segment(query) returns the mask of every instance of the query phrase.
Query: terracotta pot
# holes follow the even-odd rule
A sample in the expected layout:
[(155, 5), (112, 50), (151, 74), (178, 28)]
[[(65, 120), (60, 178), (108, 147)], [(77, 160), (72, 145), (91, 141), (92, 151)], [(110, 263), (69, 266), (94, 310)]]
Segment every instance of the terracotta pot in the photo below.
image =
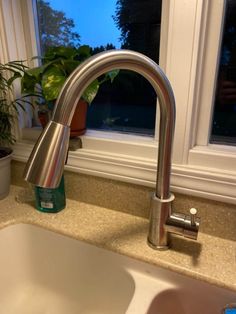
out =
[(78, 103), (73, 116), (71, 124), (70, 138), (74, 138), (83, 135), (86, 131), (86, 122), (88, 105), (85, 101), (81, 99)]
[(50, 119), (50, 116), (48, 111), (44, 110), (39, 110), (38, 113), (38, 117), (40, 122), (43, 129), (45, 128)]
[[(81, 99), (78, 103), (76, 108), (71, 122), (70, 133), (70, 138), (74, 138), (83, 135), (86, 131), (86, 122), (88, 105), (85, 101)], [(42, 128), (44, 129), (50, 119), (50, 116), (49, 111), (44, 110), (40, 110), (38, 111), (38, 115)]]

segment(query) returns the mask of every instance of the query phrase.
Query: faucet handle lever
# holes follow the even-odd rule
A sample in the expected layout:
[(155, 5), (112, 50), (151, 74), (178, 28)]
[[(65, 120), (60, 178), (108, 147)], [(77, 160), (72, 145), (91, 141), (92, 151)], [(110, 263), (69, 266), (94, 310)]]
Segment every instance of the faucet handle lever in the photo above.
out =
[(190, 216), (191, 226), (195, 226), (196, 224), (196, 219), (197, 209), (195, 208), (191, 208), (190, 211)]

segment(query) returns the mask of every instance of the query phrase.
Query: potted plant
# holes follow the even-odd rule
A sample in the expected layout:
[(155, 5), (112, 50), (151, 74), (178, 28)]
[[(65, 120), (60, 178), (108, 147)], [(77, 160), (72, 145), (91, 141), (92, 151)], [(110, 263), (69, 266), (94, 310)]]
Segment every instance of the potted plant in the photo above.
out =
[(13, 122), (14, 124), (17, 117), (19, 105), (24, 111), (24, 102), (28, 102), (26, 97), (19, 99), (14, 99), (14, 89), (13, 87), (15, 80), (22, 77), (26, 69), (26, 67), (22, 61), (14, 61), (3, 64), (0, 63), (0, 179), (0, 199), (2, 199), (8, 195), (10, 186), (10, 164), (12, 152), (12, 148), (11, 148), (15, 141), (15, 138), (12, 132)]
[[(91, 56), (92, 49), (89, 46), (85, 45), (78, 48), (66, 47), (52, 47), (48, 49), (43, 58), (41, 58), (42, 64), (37, 67), (29, 69), (24, 75), (22, 79), (22, 93), (29, 94), (33, 94), (37, 97), (36, 102), (38, 106), (38, 115), (42, 125), (44, 128), (44, 124), (48, 122), (50, 115), (61, 89), (67, 78), (75, 69), (79, 65), (85, 60)], [(84, 134), (86, 130), (86, 121), (87, 107), (92, 102), (96, 95), (101, 84), (108, 80), (112, 82), (119, 71), (111, 71), (92, 82), (83, 94), (78, 104), (71, 123), (71, 137), (75, 137)]]

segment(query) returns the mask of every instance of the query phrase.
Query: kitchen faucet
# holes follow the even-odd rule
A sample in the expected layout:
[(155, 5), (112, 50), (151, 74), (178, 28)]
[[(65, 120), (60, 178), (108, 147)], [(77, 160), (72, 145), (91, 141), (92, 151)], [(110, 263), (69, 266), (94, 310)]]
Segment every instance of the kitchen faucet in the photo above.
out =
[(40, 136), (30, 156), (25, 169), (24, 178), (28, 181), (38, 186), (54, 188), (58, 186), (62, 175), (68, 149), (71, 120), (77, 104), (84, 91), (93, 80), (111, 70), (120, 69), (131, 70), (140, 74), (148, 80), (153, 87), (158, 97), (160, 108), (160, 130), (159, 134), (156, 191), (151, 200), (149, 234), (148, 235), (148, 244), (155, 249), (164, 249), (168, 248), (169, 240), (169, 234), (173, 233), (193, 239), (197, 238), (199, 226), (199, 218), (196, 218), (196, 209), (191, 209), (189, 215), (173, 213), (171, 208), (174, 197), (170, 192), (171, 156), (175, 122), (175, 101), (173, 92), (170, 83), (161, 68), (151, 59), (137, 52), (126, 50), (110, 50), (91, 57), (78, 66), (66, 81), (57, 100), (51, 120)]

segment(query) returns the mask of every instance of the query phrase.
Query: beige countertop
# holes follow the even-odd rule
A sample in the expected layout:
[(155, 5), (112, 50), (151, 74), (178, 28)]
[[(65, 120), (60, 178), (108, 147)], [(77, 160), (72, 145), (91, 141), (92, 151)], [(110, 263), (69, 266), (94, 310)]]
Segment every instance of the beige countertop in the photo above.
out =
[(22, 193), (22, 187), (12, 186), (10, 194), (8, 197), (0, 201), (0, 229), (12, 224), (24, 223), (37, 225), (50, 230), (120, 253), (152, 264), (161, 266), (186, 275), (223, 287), (236, 291), (236, 242), (231, 240), (206, 234), (200, 232), (197, 242), (175, 237), (172, 238), (172, 246), (170, 250), (161, 252), (151, 249), (146, 243), (148, 225), (148, 221), (146, 218), (134, 216), (126, 213), (68, 199), (66, 209), (56, 214), (49, 214), (38, 212), (30, 202), (21, 202), (16, 201), (16, 196)]

